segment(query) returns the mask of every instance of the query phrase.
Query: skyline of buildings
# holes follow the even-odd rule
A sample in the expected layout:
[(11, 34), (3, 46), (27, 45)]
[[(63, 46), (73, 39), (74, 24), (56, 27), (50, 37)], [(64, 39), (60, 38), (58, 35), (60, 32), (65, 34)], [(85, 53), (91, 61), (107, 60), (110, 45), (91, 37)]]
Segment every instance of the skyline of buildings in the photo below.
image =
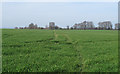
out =
[[(105, 31), (105, 29), (109, 30), (114, 29), (118, 29), (120, 26), (120, 24), (116, 23), (117, 24), (111, 24), (113, 23), (111, 21), (107, 21), (99, 22), (97, 28), (92, 21), (84, 21), (80, 23), (76, 23), (72, 26), (67, 25), (65, 28), (59, 27), (59, 26), (54, 23), (56, 22), (49, 22), (49, 24), (44, 27), (41, 27), (36, 24), (32, 23), (28, 25), (30, 26), (26, 27), (27, 26), (23, 27), (15, 27), (15, 29), (79, 29), (77, 30), (82, 29), (80, 30), (84, 29), (82, 30), (87, 29), (104, 29)], [(113, 25), (116, 27), (114, 28), (113, 29)]]

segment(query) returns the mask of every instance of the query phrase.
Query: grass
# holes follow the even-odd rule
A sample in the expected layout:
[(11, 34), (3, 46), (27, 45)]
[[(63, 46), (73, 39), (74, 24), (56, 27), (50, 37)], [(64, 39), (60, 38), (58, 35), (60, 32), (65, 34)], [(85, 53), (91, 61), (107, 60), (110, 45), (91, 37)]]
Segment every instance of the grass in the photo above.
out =
[(110, 30), (27, 30), (3, 29), (2, 32), (2, 52), (3, 56), (2, 63), (2, 71), (5, 72), (117, 72), (118, 70), (118, 31)]

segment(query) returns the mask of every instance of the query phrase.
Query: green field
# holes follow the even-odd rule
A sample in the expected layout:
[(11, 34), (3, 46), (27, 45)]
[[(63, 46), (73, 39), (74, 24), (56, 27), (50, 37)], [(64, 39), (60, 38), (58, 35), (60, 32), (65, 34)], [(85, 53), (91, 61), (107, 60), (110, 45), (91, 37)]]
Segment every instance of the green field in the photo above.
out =
[(112, 30), (34, 30), (22, 29), (24, 30), (16, 29), (3, 29), (2, 32), (2, 55), (3, 53), (2, 62), (2, 68), (3, 72), (117, 72), (118, 70), (118, 31)]

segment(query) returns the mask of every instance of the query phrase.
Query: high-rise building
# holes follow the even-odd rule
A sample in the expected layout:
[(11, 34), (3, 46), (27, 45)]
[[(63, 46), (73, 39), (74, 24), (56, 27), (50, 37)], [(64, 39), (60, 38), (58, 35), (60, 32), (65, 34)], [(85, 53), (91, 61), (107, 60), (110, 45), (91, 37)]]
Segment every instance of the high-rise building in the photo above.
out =
[(55, 29), (55, 23), (53, 22), (49, 22), (49, 29)]
[(77, 25), (77, 23), (73, 26), (75, 30), (76, 29), (91, 29), (95, 28), (95, 27), (92, 21), (88, 22), (90, 21), (85, 21), (81, 23), (78, 23)]
[(111, 21), (105, 21), (103, 22), (99, 22), (98, 24), (100, 29), (112, 29), (112, 25)]

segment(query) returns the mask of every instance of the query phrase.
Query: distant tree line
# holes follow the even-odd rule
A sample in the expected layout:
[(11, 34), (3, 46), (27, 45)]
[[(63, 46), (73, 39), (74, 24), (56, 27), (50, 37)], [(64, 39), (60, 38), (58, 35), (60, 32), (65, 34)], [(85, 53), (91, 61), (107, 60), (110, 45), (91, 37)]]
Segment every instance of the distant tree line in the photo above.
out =
[[(95, 27), (92, 21), (85, 21), (80, 23), (76, 23), (71, 27), (67, 26), (66, 28), (62, 28), (54, 24), (56, 23), (52, 22), (49, 22), (49, 26), (45, 25), (47, 26), (45, 28), (43, 27), (39, 27), (37, 26), (39, 25), (35, 24), (32, 23), (28, 25), (30, 26), (26, 27), (15, 27), (15, 29), (47, 29), (54, 30), (54, 29), (58, 30), (56, 29), (69, 30), (92, 30), (90, 29), (99, 30), (113, 30), (113, 26), (111, 22), (112, 21), (108, 21), (100, 22), (98, 23), (98, 27)], [(115, 26), (115, 30), (120, 30), (120, 23), (116, 23)]]

